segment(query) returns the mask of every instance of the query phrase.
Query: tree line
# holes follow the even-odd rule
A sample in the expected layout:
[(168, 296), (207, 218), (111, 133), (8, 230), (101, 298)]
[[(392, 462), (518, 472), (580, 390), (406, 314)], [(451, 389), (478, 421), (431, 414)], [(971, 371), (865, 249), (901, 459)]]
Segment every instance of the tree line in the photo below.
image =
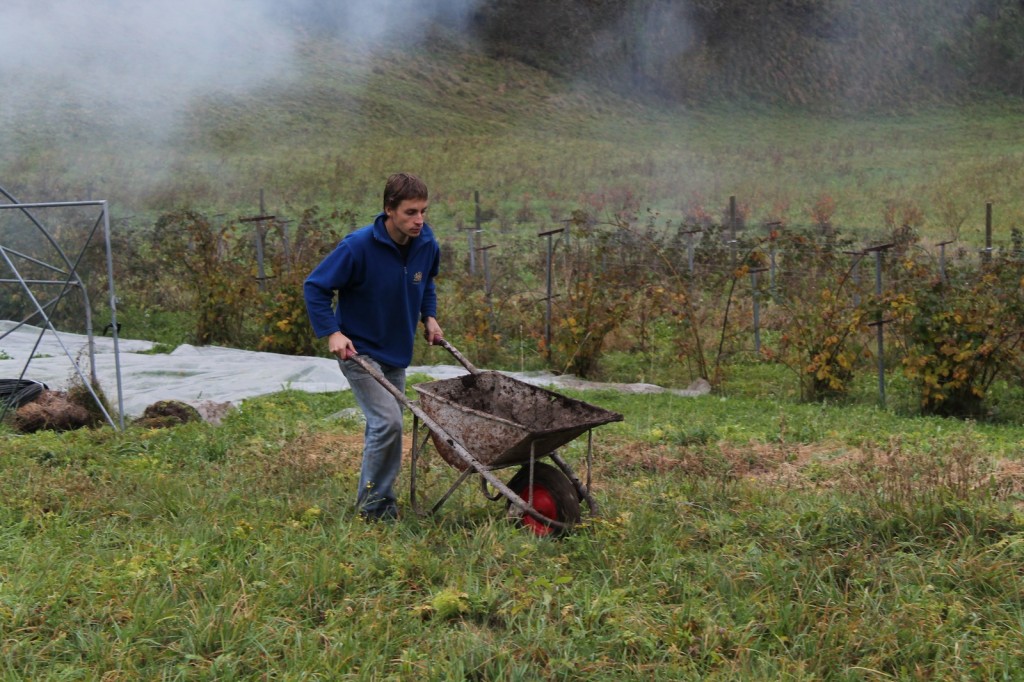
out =
[(473, 30), (491, 54), (521, 60), (566, 76), (581, 77), (615, 89), (685, 103), (743, 99), (773, 103), (858, 108), (959, 100), (983, 94), (1024, 95), (1024, 3), (1019, 0), (670, 0), (486, 0), (473, 15)]

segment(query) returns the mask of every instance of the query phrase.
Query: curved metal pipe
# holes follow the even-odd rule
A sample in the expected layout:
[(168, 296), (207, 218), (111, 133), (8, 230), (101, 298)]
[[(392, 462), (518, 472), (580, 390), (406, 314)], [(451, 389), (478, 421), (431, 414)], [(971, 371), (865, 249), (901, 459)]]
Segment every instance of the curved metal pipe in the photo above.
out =
[[(22, 207), (19, 210), (39, 229), (50, 244), (58, 253), (68, 269), (69, 286), (73, 279), (83, 294), (85, 318), (90, 364), (90, 375), (93, 382), (97, 381), (95, 366), (95, 343), (94, 339), (91, 312), (91, 306), (85, 284), (79, 276), (75, 267), (64, 251), (42, 224), (27, 208)], [(1, 185), (0, 192), (13, 204), (21, 203)], [(57, 299), (62, 299), (67, 290), (67, 285)]]

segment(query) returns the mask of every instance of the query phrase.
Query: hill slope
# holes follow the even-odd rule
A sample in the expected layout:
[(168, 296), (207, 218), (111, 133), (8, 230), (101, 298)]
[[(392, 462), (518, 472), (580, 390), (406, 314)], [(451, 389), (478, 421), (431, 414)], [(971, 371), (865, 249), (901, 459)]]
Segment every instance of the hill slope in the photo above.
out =
[(145, 217), (184, 205), (215, 212), (252, 213), (262, 189), (272, 210), (280, 214), (295, 213), (312, 204), (353, 209), (359, 216), (375, 212), (382, 178), (399, 168), (420, 172), (434, 188), (434, 220), (456, 225), (472, 219), (474, 190), (481, 193), (484, 210), (500, 225), (558, 220), (579, 207), (601, 216), (616, 211), (642, 212), (649, 207), (675, 222), (696, 214), (720, 219), (730, 195), (737, 195), (745, 220), (808, 223), (814, 205), (834, 203), (833, 223), (864, 232), (883, 231), (894, 212), (918, 217), (917, 224), (944, 237), (976, 222), (987, 200), (1000, 204), (998, 216), (1021, 216), (1021, 201), (1013, 180), (1024, 166), (1024, 134), (1017, 122), (1021, 104), (1014, 102), (936, 109), (914, 115), (842, 117), (775, 108), (677, 107), (640, 102), (588, 84), (559, 78), (513, 60), (488, 58), (473, 46), (438, 32), (418, 51), (385, 51), (321, 40), (304, 41), (286, 68), (251, 85), (197, 92), (166, 83), (160, 93), (120, 93), (117, 100), (92, 102), (58, 90), (45, 102), (1, 110), (0, 128), (7, 143), (0, 151), (0, 183), (21, 199), (35, 201), (102, 196), (112, 201), (118, 214)]

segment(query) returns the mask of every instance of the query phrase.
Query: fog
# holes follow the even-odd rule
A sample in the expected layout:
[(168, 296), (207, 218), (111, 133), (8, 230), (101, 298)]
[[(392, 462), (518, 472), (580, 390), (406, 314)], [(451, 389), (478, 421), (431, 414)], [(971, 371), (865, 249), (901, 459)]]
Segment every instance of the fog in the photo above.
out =
[(197, 96), (248, 89), (291, 76), (297, 43), (310, 34), (329, 34), (346, 41), (358, 41), (366, 46), (414, 43), (422, 38), (421, 27), (431, 20), (462, 22), (474, 6), (470, 0), (346, 0), (342, 2), (319, 0), (6, 0), (0, 12), (0, 137), (11, 143), (27, 128), (44, 121), (54, 123), (70, 115), (115, 125), (142, 126), (154, 134), (169, 131), (175, 120)]
[(0, 42), (0, 81), (4, 88), (0, 102), (0, 119), (11, 126), (42, 118), (51, 119), (65, 113), (132, 122), (158, 128), (170, 123), (195, 94), (227, 88), (244, 88), (287, 71), (292, 47), (287, 33), (270, 21), (262, 4), (237, 0), (158, 0), (142, 3), (113, 0), (16, 0), (0, 14), (3, 38)]

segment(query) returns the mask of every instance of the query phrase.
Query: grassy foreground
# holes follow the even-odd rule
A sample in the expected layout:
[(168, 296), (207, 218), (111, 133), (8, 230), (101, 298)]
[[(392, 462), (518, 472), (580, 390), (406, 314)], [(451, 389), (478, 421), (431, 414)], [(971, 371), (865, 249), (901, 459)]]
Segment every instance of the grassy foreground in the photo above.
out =
[[(602, 514), (563, 540), (537, 539), (505, 522), (502, 504), (487, 502), (475, 485), (466, 485), (431, 519), (408, 513), (394, 525), (367, 525), (355, 518), (351, 506), (361, 444), (361, 426), (333, 415), (352, 404), (351, 394), (317, 395), (288, 392), (246, 401), (219, 426), (192, 424), (166, 430), (91, 431), (23, 436), (0, 430), (0, 678), (43, 680), (340, 680), (1019, 679), (1024, 673), (1019, 653), (1024, 647), (1024, 526), (1017, 506), (1024, 483), (1019, 465), (1006, 459), (1024, 434), (1019, 426), (984, 427), (947, 420), (902, 419), (880, 410), (785, 405), (752, 397), (630, 395), (603, 391), (572, 394), (625, 414), (627, 420), (597, 430), (594, 480)], [(426, 480), (450, 479), (451, 469), (435, 460)], [(566, 448), (571, 462), (583, 453), (585, 438)], [(903, 434), (879, 442), (876, 433)]]

